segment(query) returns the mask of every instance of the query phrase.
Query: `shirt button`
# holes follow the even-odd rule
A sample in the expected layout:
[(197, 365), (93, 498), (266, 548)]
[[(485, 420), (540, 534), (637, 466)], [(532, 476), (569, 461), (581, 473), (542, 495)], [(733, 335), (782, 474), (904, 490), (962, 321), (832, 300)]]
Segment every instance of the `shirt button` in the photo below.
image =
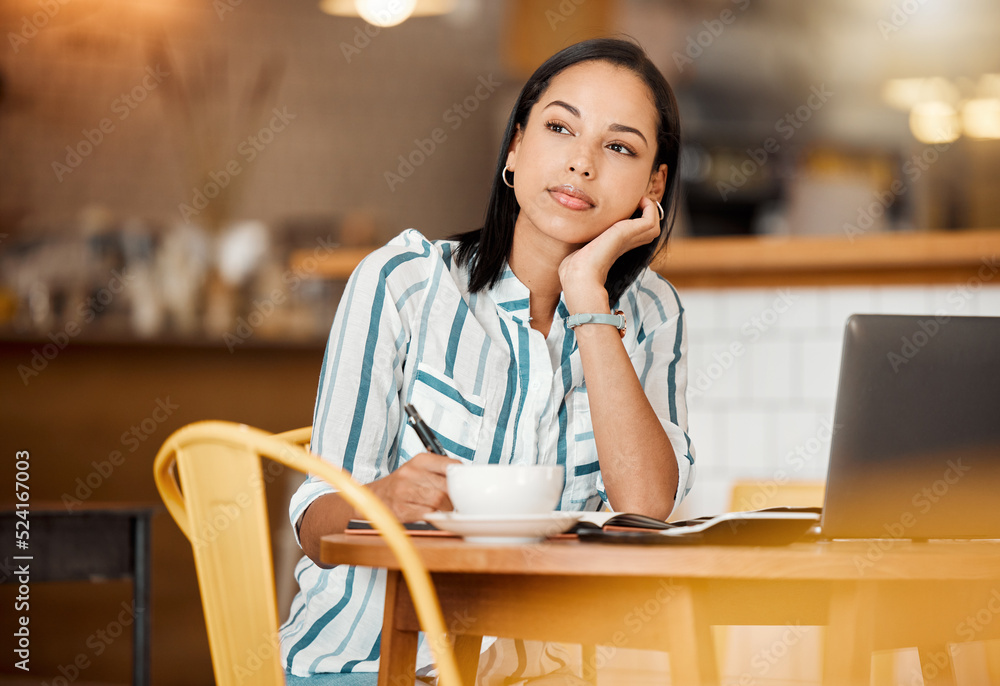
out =
[(529, 384), (529, 389), (532, 391), (536, 391), (540, 389), (541, 388), (541, 384), (539, 381), (535, 380), (536, 381), (531, 381)]

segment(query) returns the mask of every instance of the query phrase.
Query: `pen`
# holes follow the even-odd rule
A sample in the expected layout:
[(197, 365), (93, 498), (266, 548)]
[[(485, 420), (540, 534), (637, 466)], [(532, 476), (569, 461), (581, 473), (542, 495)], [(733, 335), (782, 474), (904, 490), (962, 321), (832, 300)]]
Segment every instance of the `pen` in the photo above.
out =
[(409, 418), (407, 423), (413, 427), (428, 452), (434, 453), (440, 455), (447, 455), (434, 433), (426, 424), (422, 419), (412, 404), (405, 404), (405, 410)]

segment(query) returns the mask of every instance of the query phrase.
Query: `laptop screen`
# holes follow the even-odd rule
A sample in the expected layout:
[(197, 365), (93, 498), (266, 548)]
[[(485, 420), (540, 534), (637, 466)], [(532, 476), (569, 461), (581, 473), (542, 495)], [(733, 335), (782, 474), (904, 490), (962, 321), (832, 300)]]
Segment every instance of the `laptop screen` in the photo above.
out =
[(846, 326), (821, 530), (825, 538), (1000, 538), (1000, 317), (968, 317), (881, 315), (852, 315)]

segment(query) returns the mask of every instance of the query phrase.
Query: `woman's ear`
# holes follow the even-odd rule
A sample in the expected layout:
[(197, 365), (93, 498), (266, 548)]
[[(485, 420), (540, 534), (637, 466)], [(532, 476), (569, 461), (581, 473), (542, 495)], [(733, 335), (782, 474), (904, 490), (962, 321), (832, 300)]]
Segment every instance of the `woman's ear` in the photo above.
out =
[(658, 202), (662, 200), (665, 190), (668, 171), (668, 165), (662, 163), (657, 169), (652, 172), (646, 191), (644, 195)]
[(516, 127), (515, 133), (508, 147), (506, 166), (513, 171), (515, 169), (517, 154), (521, 140), (523, 137), (523, 131), (518, 123)]

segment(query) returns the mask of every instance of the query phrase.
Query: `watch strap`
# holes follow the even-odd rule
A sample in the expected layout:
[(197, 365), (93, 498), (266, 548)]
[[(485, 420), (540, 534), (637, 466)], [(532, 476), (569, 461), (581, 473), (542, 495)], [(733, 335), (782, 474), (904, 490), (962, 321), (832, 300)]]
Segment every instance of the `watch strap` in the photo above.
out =
[(591, 323), (611, 325), (619, 329), (621, 336), (624, 337), (626, 326), (626, 319), (622, 311), (618, 310), (614, 314), (584, 313), (572, 315), (566, 319), (566, 325), (570, 328), (575, 328), (578, 326)]

